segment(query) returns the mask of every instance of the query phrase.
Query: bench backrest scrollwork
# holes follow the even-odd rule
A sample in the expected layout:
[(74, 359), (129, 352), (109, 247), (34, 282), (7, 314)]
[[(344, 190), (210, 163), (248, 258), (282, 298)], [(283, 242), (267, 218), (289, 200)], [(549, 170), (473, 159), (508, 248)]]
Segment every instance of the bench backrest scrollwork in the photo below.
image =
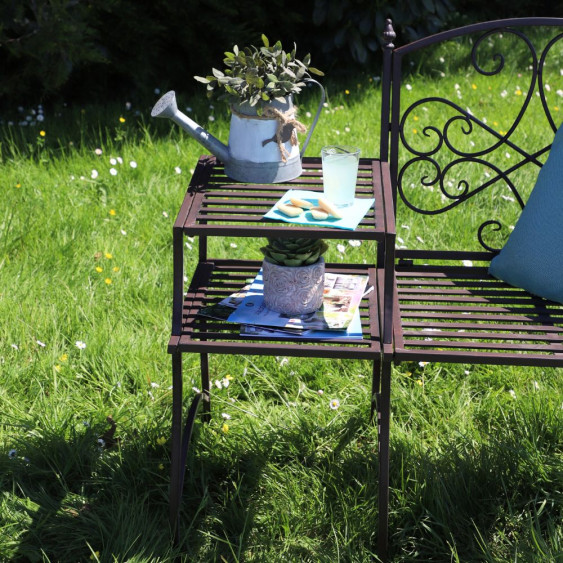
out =
[[(563, 120), (563, 18), (519, 18), (471, 25), (434, 35), (400, 47), (394, 47), (395, 33), (389, 19), (384, 33), (384, 63), (382, 85), (381, 158), (389, 162), (396, 207), (403, 204), (415, 223), (423, 218), (431, 230), (417, 239), (432, 238), (439, 220), (450, 212), (459, 214), (454, 228), (438, 236), (440, 240), (425, 241), (426, 248), (454, 250), (477, 250), (491, 255), (498, 251), (525, 204), (538, 172), (545, 161), (555, 132)], [(470, 229), (473, 248), (466, 248), (468, 239), (460, 233)], [(453, 71), (460, 81), (451, 87), (452, 80), (445, 75)]]

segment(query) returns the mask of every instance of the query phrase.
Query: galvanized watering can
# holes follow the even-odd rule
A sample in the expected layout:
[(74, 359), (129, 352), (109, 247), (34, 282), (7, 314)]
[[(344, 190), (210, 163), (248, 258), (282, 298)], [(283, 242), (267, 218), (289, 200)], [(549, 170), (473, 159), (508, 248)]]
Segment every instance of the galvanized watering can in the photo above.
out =
[(314, 120), (300, 151), (296, 132), (304, 132), (305, 128), (295, 117), (295, 109), (291, 96), (286, 96), (284, 103), (274, 100), (264, 108), (262, 115), (257, 115), (256, 109), (246, 104), (231, 107), (231, 120), (228, 146), (224, 144), (178, 109), (174, 90), (163, 95), (150, 112), (152, 117), (166, 117), (171, 119), (220, 160), (224, 164), (226, 175), (235, 180), (252, 183), (275, 183), (291, 180), (301, 175), (302, 171), (301, 161), (313, 131), (318, 121), (325, 99), (325, 89), (315, 80), (307, 78), (306, 82), (317, 84), (321, 90), (321, 98)]

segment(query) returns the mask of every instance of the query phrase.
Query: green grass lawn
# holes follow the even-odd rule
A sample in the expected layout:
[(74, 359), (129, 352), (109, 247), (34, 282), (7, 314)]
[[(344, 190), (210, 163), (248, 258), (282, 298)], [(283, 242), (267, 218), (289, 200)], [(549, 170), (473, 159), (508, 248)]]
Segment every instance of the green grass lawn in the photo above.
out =
[[(28, 110), (4, 118), (1, 133), (0, 281), (0, 561), (169, 561), (180, 555), (187, 561), (368, 561), (375, 553), (377, 526), (377, 431), (369, 422), (371, 371), (369, 363), (240, 356), (211, 356), (213, 418), (208, 425), (197, 422), (188, 467), (182, 513), (182, 548), (173, 549), (167, 517), (171, 407), (171, 362), (166, 350), (170, 330), (172, 287), (172, 227), (201, 147), (170, 122), (150, 120), (150, 103), (128, 106), (46, 108), (42, 122)], [(563, 390), (556, 370), (434, 364), (394, 367), (392, 385), (390, 548), (392, 561), (563, 561), (562, 497), (563, 469)], [(307, 153), (318, 156), (322, 145), (340, 142), (361, 146), (365, 157), (378, 155), (380, 91), (377, 82), (363, 76), (354, 83), (329, 86), (329, 99)], [(192, 101), (191, 115), (226, 143), (228, 126), (225, 108), (201, 99)], [(212, 255), (260, 259), (259, 242), (252, 239), (221, 239), (211, 242)], [(331, 245), (328, 260), (372, 260), (372, 246)], [(199, 383), (199, 358), (185, 356), (185, 400), (189, 401)], [(421, 217), (397, 226), (405, 245), (411, 245), (425, 226)], [(315, 110), (316, 94), (310, 93), (299, 107), (304, 122)], [(197, 259), (197, 241), (187, 248), (187, 270), (192, 271)], [(440, 87), (451, 88), (462, 81), (458, 75), (443, 78)], [(180, 110), (191, 104), (178, 93)], [(421, 82), (416, 87), (434, 87), (435, 81)]]

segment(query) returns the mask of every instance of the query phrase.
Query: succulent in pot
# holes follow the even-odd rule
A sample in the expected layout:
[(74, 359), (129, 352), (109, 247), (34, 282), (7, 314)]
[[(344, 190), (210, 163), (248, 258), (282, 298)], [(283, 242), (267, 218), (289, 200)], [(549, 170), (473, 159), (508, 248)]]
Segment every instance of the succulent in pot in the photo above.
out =
[(323, 239), (291, 238), (273, 238), (268, 238), (268, 244), (260, 249), (264, 255), (263, 266), (264, 302), (267, 307), (275, 311), (289, 315), (301, 315), (311, 313), (320, 309), (323, 301), (325, 264), (322, 256), (329, 246)]

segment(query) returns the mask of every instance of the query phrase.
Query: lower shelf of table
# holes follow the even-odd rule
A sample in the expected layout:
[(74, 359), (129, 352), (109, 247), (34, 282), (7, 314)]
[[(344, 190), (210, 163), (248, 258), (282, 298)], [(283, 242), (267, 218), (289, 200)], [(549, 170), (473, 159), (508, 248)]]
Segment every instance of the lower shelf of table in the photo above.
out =
[(374, 265), (327, 264), (326, 268), (328, 272), (345, 274), (368, 275), (368, 288), (373, 287), (362, 299), (360, 310), (362, 329), (362, 337), (315, 340), (290, 338), (274, 340), (242, 336), (240, 332), (241, 325), (203, 317), (198, 314), (202, 308), (213, 305), (241, 289), (256, 276), (261, 266), (259, 261), (212, 260), (200, 263), (197, 267), (188, 290), (183, 299), (182, 308), (182, 322), (180, 334), (173, 334), (170, 339), (168, 349), (169, 353), (184, 352), (260, 355), (282, 355), (306, 357), (332, 358), (377, 359), (381, 353), (380, 325), (378, 311), (377, 271)]

